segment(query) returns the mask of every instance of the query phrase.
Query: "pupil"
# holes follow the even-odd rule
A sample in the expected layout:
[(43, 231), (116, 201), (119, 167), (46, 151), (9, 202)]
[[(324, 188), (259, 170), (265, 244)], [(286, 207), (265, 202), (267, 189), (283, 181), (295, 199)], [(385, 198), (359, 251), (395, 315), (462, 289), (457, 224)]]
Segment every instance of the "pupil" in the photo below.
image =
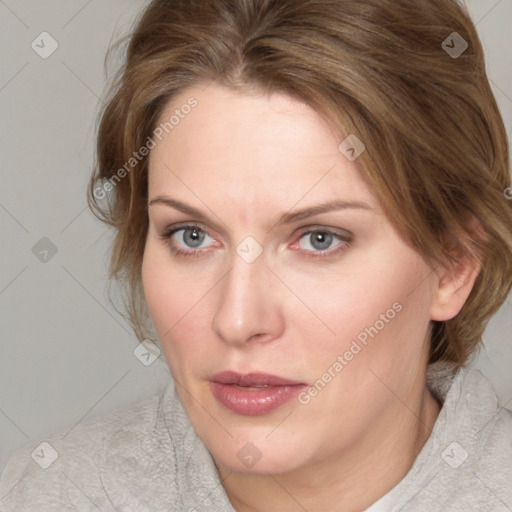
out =
[(331, 234), (319, 232), (311, 235), (311, 240), (312, 246), (318, 250), (325, 250), (329, 248), (332, 243), (333, 237)]

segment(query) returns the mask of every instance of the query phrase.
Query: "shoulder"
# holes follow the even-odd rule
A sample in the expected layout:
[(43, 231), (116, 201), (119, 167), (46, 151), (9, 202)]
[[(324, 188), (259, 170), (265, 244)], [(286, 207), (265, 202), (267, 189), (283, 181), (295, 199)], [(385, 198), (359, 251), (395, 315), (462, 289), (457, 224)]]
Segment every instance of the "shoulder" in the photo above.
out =
[(439, 364), (430, 368), (427, 382), (431, 390), (442, 403), (442, 408), (429, 438), (406, 477), (375, 505), (375, 510), (384, 510), (419, 512), (426, 510), (449, 510), (455, 512), (474, 510), (493, 512), (512, 511), (512, 412), (498, 405), (498, 399), (490, 383), (480, 371), (463, 367), (454, 371), (452, 366)]
[(489, 488), (495, 495), (506, 503), (508, 507), (512, 507), (512, 412), (506, 408), (500, 407), (484, 426), (474, 436), (475, 441), (471, 448), (473, 465), (472, 469), (480, 485)]
[[(504, 408), (497, 408), (485, 423), (474, 423), (470, 426), (466, 421), (468, 428), (464, 436), (461, 431), (458, 437), (446, 439), (441, 451), (442, 467), (437, 476), (443, 481), (438, 486), (443, 492), (439, 500), (448, 510), (476, 510), (494, 512), (504, 512), (512, 510), (512, 412)], [(473, 397), (477, 401), (479, 397)]]
[(496, 394), (489, 381), (480, 371), (475, 369), (461, 368), (452, 382), (439, 419), (440, 427), (436, 434), (440, 442), (438, 446), (439, 463), (441, 467), (436, 470), (438, 485), (443, 495), (439, 502), (458, 511), (463, 504), (467, 509), (478, 510), (506, 511), (512, 507), (512, 431), (512, 411), (499, 406)]
[(167, 475), (165, 480), (158, 480), (158, 487), (168, 485), (163, 497), (173, 500), (173, 450), (167, 445), (172, 442), (162, 429), (159, 419), (164, 393), (163, 391), (148, 398), (120, 408), (106, 415), (82, 422), (66, 431), (60, 432), (26, 446), (15, 454), (9, 461), (0, 479), (0, 501), (3, 512), (30, 510), (79, 510), (83, 511), (146, 510), (140, 503), (148, 493), (161, 492), (161, 488), (155, 489), (155, 480), (148, 478), (158, 472)]
[[(490, 475), (497, 476), (497, 468), (502, 473), (512, 477), (512, 412), (499, 404), (495, 391), (489, 381), (480, 371), (475, 369), (461, 368), (453, 383), (444, 406), (446, 417), (444, 428), (452, 437), (456, 437), (465, 448), (467, 455), (468, 466), (474, 471), (480, 473), (479, 468), (485, 468), (486, 464), (492, 464), (494, 470)], [(481, 474), (485, 476), (485, 469)]]

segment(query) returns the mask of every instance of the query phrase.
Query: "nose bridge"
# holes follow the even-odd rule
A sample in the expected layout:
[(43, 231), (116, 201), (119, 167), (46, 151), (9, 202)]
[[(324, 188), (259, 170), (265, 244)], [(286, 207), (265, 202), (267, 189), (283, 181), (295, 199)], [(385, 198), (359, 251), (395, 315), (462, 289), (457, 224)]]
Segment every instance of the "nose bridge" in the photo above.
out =
[(278, 305), (276, 303), (276, 298), (271, 296), (267, 283), (269, 271), (263, 258), (259, 257), (255, 261), (249, 262), (235, 253), (231, 271), (225, 276), (221, 284), (212, 322), (212, 330), (226, 343), (241, 345), (254, 338), (266, 339), (277, 335), (280, 328)]

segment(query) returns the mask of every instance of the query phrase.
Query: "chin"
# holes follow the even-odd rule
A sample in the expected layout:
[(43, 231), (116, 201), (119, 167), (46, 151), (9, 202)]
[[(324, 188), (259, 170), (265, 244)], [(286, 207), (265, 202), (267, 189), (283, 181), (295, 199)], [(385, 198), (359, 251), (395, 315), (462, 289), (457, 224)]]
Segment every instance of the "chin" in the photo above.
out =
[(228, 442), (217, 443), (206, 440), (206, 445), (213, 457), (217, 465), (233, 472), (245, 474), (257, 475), (278, 474), (292, 472), (307, 463), (303, 443), (294, 442), (285, 444), (282, 439), (264, 439), (268, 435), (268, 431), (263, 435), (243, 435)]

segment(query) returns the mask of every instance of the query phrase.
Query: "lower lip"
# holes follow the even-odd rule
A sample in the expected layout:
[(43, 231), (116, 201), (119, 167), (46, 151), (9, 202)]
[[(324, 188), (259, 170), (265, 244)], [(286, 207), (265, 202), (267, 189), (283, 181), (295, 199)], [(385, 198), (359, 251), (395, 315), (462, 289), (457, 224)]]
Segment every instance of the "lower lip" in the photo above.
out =
[(210, 382), (210, 387), (215, 398), (226, 408), (238, 414), (246, 416), (255, 416), (267, 414), (275, 410), (297, 396), (306, 386), (302, 384), (296, 385), (271, 386), (257, 389), (253, 388), (245, 388), (232, 385), (214, 382)]

